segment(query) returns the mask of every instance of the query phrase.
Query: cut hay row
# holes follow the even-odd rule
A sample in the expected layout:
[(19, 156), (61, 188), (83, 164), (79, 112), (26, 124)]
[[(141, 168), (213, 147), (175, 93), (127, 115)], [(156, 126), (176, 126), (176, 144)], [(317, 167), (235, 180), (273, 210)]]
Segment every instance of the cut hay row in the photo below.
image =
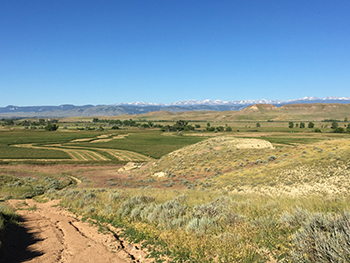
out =
[(83, 151), (86, 156), (88, 156), (88, 158), (90, 158), (96, 161), (99, 160), (107, 161), (106, 160), (108, 159), (104, 157), (93, 151), (88, 150), (84, 150), (86, 151)]
[[(98, 150), (106, 152), (109, 154), (122, 161), (149, 161), (153, 159), (149, 157), (141, 154), (129, 151), (124, 150), (110, 149), (98, 148)], [(107, 158), (102, 156), (95, 152), (90, 148), (88, 152), (93, 153), (99, 158), (103, 160), (110, 160)], [(79, 148), (80, 149), (86, 149), (85, 147), (69, 146), (60, 145), (62, 147), (70, 149), (75, 149)]]
[(149, 161), (153, 159), (149, 157), (135, 152), (126, 151), (122, 151), (125, 153), (129, 155), (130, 157), (135, 158), (141, 161)]
[(78, 160), (82, 160), (86, 161), (89, 160), (80, 153), (81, 152), (75, 151), (69, 151), (73, 154), (76, 155)]
[(128, 161), (149, 161), (153, 159), (151, 158), (146, 156), (138, 153), (122, 150), (113, 150), (101, 149), (103, 150), (117, 158), (121, 159)]
[(82, 151), (78, 150), (80, 151), (76, 151), (86, 159), (84, 160), (92, 160), (96, 161), (97, 159), (92, 156), (86, 151)]
[(89, 152), (94, 155), (94, 157), (95, 155), (97, 159), (100, 160), (106, 161), (110, 160), (110, 159), (104, 156), (99, 153), (93, 151)]
[(35, 146), (32, 144), (22, 144), (20, 145), (13, 145), (17, 147), (39, 149), (49, 149), (58, 151), (62, 151), (68, 154), (71, 160), (78, 161), (110, 161), (110, 158), (104, 156), (100, 153), (94, 151), (96, 150), (103, 151), (109, 154), (117, 159), (121, 161), (149, 161), (153, 159), (149, 157), (138, 153), (124, 150), (113, 149), (109, 149), (97, 148), (99, 149), (71, 146), (67, 146), (59, 144), (53, 144), (42, 146)]
[(103, 149), (104, 151), (118, 159), (122, 161), (133, 161), (130, 157), (123, 155), (122, 156), (120, 151), (116, 151)]
[(79, 159), (70, 151), (64, 151), (72, 158), (70, 159), (77, 160)]

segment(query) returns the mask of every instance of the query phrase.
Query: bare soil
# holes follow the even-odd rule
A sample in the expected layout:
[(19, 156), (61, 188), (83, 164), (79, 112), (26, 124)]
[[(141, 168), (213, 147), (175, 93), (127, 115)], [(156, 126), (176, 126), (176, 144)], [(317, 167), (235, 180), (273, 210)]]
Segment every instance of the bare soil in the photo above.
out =
[(35, 263), (37, 262), (54, 263), (102, 262), (124, 263), (127, 262), (150, 262), (145, 257), (145, 252), (139, 249), (139, 246), (130, 244), (120, 238), (118, 234), (118, 229), (113, 229), (113, 232), (109, 231), (100, 234), (97, 228), (87, 222), (83, 222), (68, 211), (57, 206), (58, 200), (50, 201), (46, 203), (38, 203), (30, 199), (24, 200), (8, 200), (9, 204), (17, 209), (17, 213), (21, 218), (22, 223), (18, 226), (8, 230), (3, 237), (3, 248), (0, 254), (0, 262), (14, 263), (17, 262), (28, 262)]

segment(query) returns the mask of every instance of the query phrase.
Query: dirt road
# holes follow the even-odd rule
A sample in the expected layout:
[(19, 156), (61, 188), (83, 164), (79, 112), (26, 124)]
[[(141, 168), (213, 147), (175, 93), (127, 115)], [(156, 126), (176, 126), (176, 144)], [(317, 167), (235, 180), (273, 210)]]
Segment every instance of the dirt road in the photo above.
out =
[(6, 234), (4, 239), (2, 255), (0, 255), (0, 262), (4, 262), (9, 263), (13, 262), (50, 263), (76, 263), (85, 262), (104, 263), (147, 262), (142, 251), (120, 239), (117, 234), (110, 233), (104, 234), (100, 233), (97, 228), (79, 220), (71, 213), (57, 206), (57, 201), (52, 201), (45, 203), (37, 203), (30, 199), (26, 200), (8, 200), (11, 205), (18, 208), (17, 213), (21, 216), (22, 220), (21, 226), (9, 230)]

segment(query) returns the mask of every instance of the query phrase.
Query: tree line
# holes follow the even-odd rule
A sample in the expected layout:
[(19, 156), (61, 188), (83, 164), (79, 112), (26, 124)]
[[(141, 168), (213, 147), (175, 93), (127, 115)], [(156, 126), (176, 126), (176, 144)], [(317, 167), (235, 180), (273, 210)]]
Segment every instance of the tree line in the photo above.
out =
[[(331, 129), (332, 129), (334, 133), (346, 133), (346, 132), (350, 133), (350, 124), (343, 126), (345, 127), (340, 127), (338, 121), (336, 120), (324, 120), (324, 122), (328, 122), (331, 121)], [(294, 122), (290, 121), (289, 124), (289, 128), (291, 128), (291, 129), (295, 127), (298, 128), (305, 128), (305, 123), (303, 122), (298, 123), (294, 124)], [(307, 126), (309, 129), (313, 129), (315, 125), (313, 122), (309, 122)], [(322, 131), (318, 128), (315, 128), (314, 132), (320, 132)], [(348, 121), (346, 117), (344, 121)]]

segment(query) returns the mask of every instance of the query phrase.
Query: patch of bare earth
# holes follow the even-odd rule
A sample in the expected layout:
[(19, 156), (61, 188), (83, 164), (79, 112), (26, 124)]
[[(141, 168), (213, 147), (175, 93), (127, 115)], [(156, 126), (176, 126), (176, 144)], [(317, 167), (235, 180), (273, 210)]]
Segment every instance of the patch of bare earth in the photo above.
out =
[[(39, 262), (51, 263), (58, 262), (62, 263), (93, 262), (111, 262), (115, 263), (134, 262), (150, 262), (145, 259), (145, 253), (137, 247), (127, 243), (118, 236), (117, 229), (111, 232), (100, 233), (97, 228), (85, 222), (83, 222), (69, 212), (57, 206), (57, 201), (52, 201), (45, 203), (38, 203), (29, 199), (25, 201), (28, 205), (23, 207), (23, 200), (9, 200), (10, 206), (24, 208), (17, 211), (22, 219), (20, 227), (13, 229), (5, 235), (5, 239), (3, 252), (0, 258), (0, 262), (30, 262), (34, 263)], [(28, 207), (36, 207), (36, 209), (28, 209)]]

